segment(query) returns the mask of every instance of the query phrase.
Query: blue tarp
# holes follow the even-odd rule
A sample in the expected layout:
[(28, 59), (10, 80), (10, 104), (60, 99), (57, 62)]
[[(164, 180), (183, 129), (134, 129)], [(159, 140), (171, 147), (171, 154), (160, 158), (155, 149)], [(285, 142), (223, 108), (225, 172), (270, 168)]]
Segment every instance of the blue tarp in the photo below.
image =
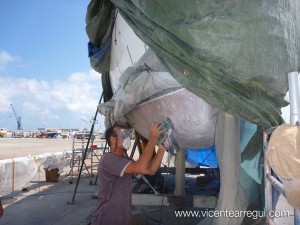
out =
[(193, 150), (191, 149), (187, 149), (185, 152), (186, 160), (187, 162), (196, 166), (208, 166), (212, 168), (217, 168), (218, 166), (216, 155), (216, 151), (215, 146), (211, 146), (213, 147), (202, 149)]

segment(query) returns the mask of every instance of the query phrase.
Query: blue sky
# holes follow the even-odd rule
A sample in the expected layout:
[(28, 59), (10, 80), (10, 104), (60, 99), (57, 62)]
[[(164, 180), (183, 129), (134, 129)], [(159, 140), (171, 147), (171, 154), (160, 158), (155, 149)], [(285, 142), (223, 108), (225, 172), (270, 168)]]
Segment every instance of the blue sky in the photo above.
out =
[[(36, 0), (17, 1), (13, 0), (0, 0), (0, 128), (17, 129), (17, 123), (10, 105), (12, 103), (17, 113), (22, 119), (22, 125), (25, 130), (36, 129), (41, 127), (52, 128), (89, 128), (85, 121), (90, 121), (95, 113), (98, 102), (102, 92), (101, 81), (101, 75), (93, 70), (90, 66), (87, 47), (88, 40), (85, 29), (85, 17), (89, 0), (44, 0), (40, 1)], [(95, 129), (104, 129), (103, 118), (99, 113), (97, 118), (99, 122)]]
[[(87, 48), (88, 39), (85, 30), (85, 17), (89, 0), (40, 1), (34, 0), (19, 1), (13, 0), (0, 0), (0, 117), (0, 126), (9, 129), (16, 129), (17, 123), (10, 105), (11, 103), (22, 120), (23, 129), (35, 129), (39, 127), (58, 128), (89, 128), (85, 121), (89, 121), (94, 116), (98, 102), (102, 92), (101, 81), (101, 75), (93, 70), (90, 65)], [(103, 116), (98, 115), (99, 124), (96, 128), (103, 128)]]

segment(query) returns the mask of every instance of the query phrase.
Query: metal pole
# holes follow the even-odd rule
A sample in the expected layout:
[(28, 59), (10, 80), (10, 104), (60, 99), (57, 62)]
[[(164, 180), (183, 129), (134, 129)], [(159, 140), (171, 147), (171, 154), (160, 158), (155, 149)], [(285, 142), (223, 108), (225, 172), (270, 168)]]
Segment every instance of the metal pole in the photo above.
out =
[(135, 151), (139, 141), (140, 141), (140, 135), (137, 133), (136, 132), (134, 144), (131, 151), (130, 158), (132, 159), (134, 155)]
[[(299, 73), (297, 72), (291, 72), (289, 73), (288, 74), (289, 90), (290, 110), (290, 123), (294, 125), (300, 125), (300, 105), (299, 100), (300, 102), (299, 89)], [(300, 208), (294, 208), (294, 224), (296, 225), (300, 225)]]
[(175, 188), (174, 195), (177, 196), (184, 196), (185, 194), (185, 155), (184, 150), (180, 150), (176, 155), (176, 162), (175, 160), (176, 165), (175, 184)]
[(299, 87), (299, 83), (298, 72), (290, 72), (292, 73), (288, 73), (289, 91), (290, 110), (290, 123), (296, 126), (297, 122), (300, 122), (300, 104)]
[(96, 111), (91, 128), (88, 140), (86, 146), (86, 147), (83, 158), (81, 165), (79, 174), (77, 180), (77, 181), (74, 192), (71, 202), (68, 202), (68, 204), (74, 204), (74, 202), (78, 186), (82, 171), (84, 163), (84, 161), (86, 157), (90, 141), (93, 134), (94, 126), (95, 125), (98, 112), (100, 103), (101, 103), (103, 96), (103, 92), (102, 94), (98, 104)]
[[(269, 131), (267, 128), (264, 128), (263, 133), (263, 145), (264, 163), (264, 176), (265, 186), (264, 190), (265, 196), (265, 207), (266, 215), (270, 215), (269, 212), (272, 211), (272, 185), (267, 178), (267, 174), (271, 174), (271, 169), (267, 159), (266, 152), (267, 154), (267, 142)], [(271, 217), (270, 219), (272, 219)]]
[(277, 189), (280, 193), (281, 194), (284, 196), (285, 196), (285, 194), (283, 190), (283, 186), (282, 183), (281, 183), (274, 177), (269, 173), (267, 174), (266, 175), (266, 179), (271, 183), (273, 187)]

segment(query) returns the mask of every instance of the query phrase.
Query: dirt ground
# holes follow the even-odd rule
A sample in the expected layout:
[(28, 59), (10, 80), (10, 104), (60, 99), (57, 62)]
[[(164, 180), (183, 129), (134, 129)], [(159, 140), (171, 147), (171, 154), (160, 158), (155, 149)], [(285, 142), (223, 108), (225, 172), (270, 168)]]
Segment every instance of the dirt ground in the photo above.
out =
[(33, 138), (0, 138), (0, 160), (27, 156), (30, 155), (38, 155), (43, 153), (52, 152), (62, 152), (66, 150), (72, 150), (72, 139), (49, 139), (43, 138), (45, 139)]

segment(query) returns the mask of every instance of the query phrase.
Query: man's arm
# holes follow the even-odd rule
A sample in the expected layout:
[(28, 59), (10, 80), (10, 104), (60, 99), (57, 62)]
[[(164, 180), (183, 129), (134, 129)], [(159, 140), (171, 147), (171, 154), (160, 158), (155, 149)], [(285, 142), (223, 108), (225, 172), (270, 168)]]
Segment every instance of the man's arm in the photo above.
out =
[(151, 161), (148, 166), (148, 168), (151, 173), (151, 175), (154, 175), (157, 171), (161, 164), (162, 159), (164, 154), (166, 150), (167, 145), (166, 148), (163, 144), (164, 143), (166, 138), (163, 138), (158, 145), (159, 147), (159, 148), (155, 156)]
[(149, 164), (147, 170), (148, 171), (150, 171), (146, 174), (150, 175), (154, 175), (157, 171), (161, 164), (162, 159), (165, 151), (160, 149), (157, 152), (157, 153), (153, 159)]
[[(157, 171), (153, 171), (149, 166), (153, 153), (155, 149), (155, 146), (157, 139), (162, 132), (165, 130), (161, 130), (162, 126), (161, 124), (160, 126), (156, 123), (152, 123), (150, 129), (150, 135), (149, 140), (145, 149), (145, 150), (138, 160), (134, 162), (134, 161), (129, 164), (125, 170), (125, 173), (130, 174), (147, 174), (152, 175)], [(160, 153), (159, 156), (161, 155)]]

